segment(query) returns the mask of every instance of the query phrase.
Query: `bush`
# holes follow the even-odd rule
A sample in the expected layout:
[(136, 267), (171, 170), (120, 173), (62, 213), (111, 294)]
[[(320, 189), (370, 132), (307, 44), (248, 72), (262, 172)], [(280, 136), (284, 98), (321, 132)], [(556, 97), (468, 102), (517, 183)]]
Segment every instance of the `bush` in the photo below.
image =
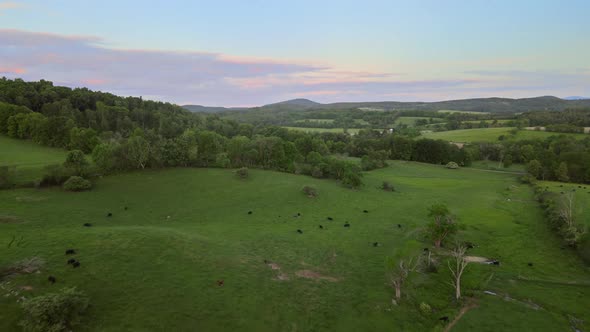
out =
[(73, 170), (74, 174), (80, 176), (84, 175), (85, 168), (88, 166), (88, 163), (83, 152), (79, 150), (73, 150), (68, 152), (66, 159), (63, 165), (65, 167)]
[(15, 185), (15, 176), (14, 167), (6, 166), (1, 166), (0, 169), (0, 189), (9, 189), (14, 187)]
[(427, 315), (430, 314), (432, 310), (430, 305), (424, 302), (421, 302), (420, 305), (420, 310), (423, 314)]
[(247, 179), (249, 176), (249, 169), (247, 167), (243, 167), (235, 171), (237, 176), (241, 179)]
[(387, 181), (383, 181), (381, 188), (382, 190), (391, 192), (395, 191), (395, 189), (393, 185)]
[(73, 175), (73, 170), (62, 166), (63, 165), (49, 165), (44, 168), (44, 174), (40, 182), (39, 186), (44, 186), (61, 185)]
[(74, 192), (90, 190), (92, 186), (91, 182), (81, 177), (77, 176), (71, 176), (63, 185), (63, 189), (67, 191), (72, 191)]
[(519, 178), (519, 181), (524, 184), (532, 184), (536, 182), (536, 177), (530, 174), (525, 174)]
[(74, 326), (80, 324), (81, 316), (89, 306), (89, 300), (85, 294), (73, 288), (65, 288), (57, 293), (52, 293), (25, 300), (22, 304), (24, 312), (24, 318), (19, 324), (25, 331), (38, 332), (56, 332), (70, 330)]
[(459, 166), (456, 162), (452, 162), (452, 161), (448, 163), (447, 163), (445, 167), (449, 169), (458, 169), (459, 167)]
[(302, 190), (304, 194), (311, 198), (317, 197), (319, 194), (317, 190), (313, 187), (309, 186), (304, 186)]

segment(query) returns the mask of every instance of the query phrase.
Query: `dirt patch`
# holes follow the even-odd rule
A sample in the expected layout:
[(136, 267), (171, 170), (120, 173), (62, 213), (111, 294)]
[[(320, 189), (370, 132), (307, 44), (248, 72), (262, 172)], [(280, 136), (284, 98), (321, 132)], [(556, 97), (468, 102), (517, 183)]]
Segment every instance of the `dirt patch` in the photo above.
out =
[(281, 272), (279, 272), (276, 278), (276, 280), (285, 281), (290, 279), (288, 275)]
[(299, 277), (305, 278), (307, 279), (324, 280), (332, 282), (336, 282), (339, 281), (338, 279), (330, 276), (326, 276), (314, 271), (310, 270), (300, 270), (295, 272), (295, 274)]
[(0, 215), (0, 224), (19, 223), (23, 220), (15, 216)]
[(34, 258), (25, 259), (21, 261), (14, 263), (14, 264), (4, 268), (0, 268), (0, 280), (6, 277), (22, 274), (29, 274), (33, 273), (38, 272), (43, 265), (44, 261), (37, 257), (32, 257)]
[(16, 196), (16, 201), (21, 202), (38, 202), (42, 201), (47, 200), (47, 197), (43, 197), (25, 196), (18, 196), (17, 198)]
[(489, 261), (491, 261), (487, 258), (478, 256), (465, 256), (464, 259), (465, 261), (475, 263), (485, 263)]
[(20, 289), (26, 291), (32, 291), (34, 288), (31, 286), (25, 285), (27, 286), (21, 286)]
[(468, 304), (461, 309), (459, 313), (454, 319), (444, 330), (444, 332), (449, 332), (463, 316), (466, 313), (470, 310), (475, 308), (478, 306), (474, 299), (469, 299)]
[(279, 270), (281, 269), (279, 265), (275, 263), (268, 263), (267, 265), (273, 270)]

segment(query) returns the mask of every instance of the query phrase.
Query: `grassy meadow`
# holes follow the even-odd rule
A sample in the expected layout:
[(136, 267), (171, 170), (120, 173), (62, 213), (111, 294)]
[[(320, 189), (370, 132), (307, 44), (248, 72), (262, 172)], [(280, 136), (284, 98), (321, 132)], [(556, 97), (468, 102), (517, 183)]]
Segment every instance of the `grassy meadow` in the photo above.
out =
[[(292, 130), (297, 130), (312, 133), (320, 133), (324, 132), (337, 133), (342, 133), (344, 132), (344, 128), (323, 128), (301, 127), (292, 127), (284, 126), (283, 128), (289, 129)], [(361, 129), (357, 128), (348, 128), (348, 133), (353, 134), (354, 134), (358, 133)]]
[[(426, 208), (437, 202), (446, 203), (464, 226), (457, 238), (477, 245), (468, 254), (501, 260), (500, 266), (471, 263), (463, 277), (463, 293), (476, 305), (457, 321), (452, 331), (570, 331), (573, 319), (583, 320), (576, 326), (584, 331), (590, 329), (590, 272), (570, 250), (560, 250), (561, 242), (548, 228), (529, 187), (518, 183), (514, 175), (475, 169), (450, 170), (440, 166), (408, 162), (391, 162), (390, 167), (366, 173), (362, 189), (350, 190), (333, 181), (269, 171), (251, 170), (249, 179), (239, 180), (230, 169), (172, 169), (129, 173), (100, 178), (91, 192), (67, 193), (58, 188), (3, 190), (0, 194), (0, 267), (33, 256), (45, 260), (41, 273), (16, 276), (0, 290), (0, 331), (15, 331), (21, 312), (14, 296), (6, 294), (6, 287), (27, 296), (44, 294), (66, 286), (76, 286), (91, 297), (91, 307), (77, 331), (228, 331), (441, 331), (446, 327), (440, 316), (456, 317), (464, 303), (455, 303), (443, 249), (440, 253), (438, 273), (413, 273), (404, 285), (401, 304), (391, 305), (393, 291), (387, 284), (386, 258), (418, 256), (431, 244), (422, 232), (429, 221)], [(74, 269), (66, 263), (65, 249), (75, 248), (82, 267)], [(318, 198), (307, 198), (300, 189), (309, 184), (319, 190)], [(388, 193), (377, 188), (383, 180), (393, 183), (397, 191)], [(421, 302), (431, 305), (430, 314), (418, 310)], [(48, 275), (56, 276), (56, 285), (47, 282)], [(17, 244), (6, 246), (16, 236)]]
[(551, 136), (562, 135), (572, 136), (578, 139), (582, 139), (590, 136), (586, 134), (559, 133), (540, 131), (520, 130), (513, 138), (509, 131), (514, 128), (506, 127), (499, 127), (497, 128), (488, 128), (466, 129), (448, 131), (432, 132), (426, 132), (422, 133), (422, 137), (434, 139), (440, 139), (455, 142), (462, 142), (466, 143), (473, 142), (491, 142), (498, 141), (499, 136), (504, 135), (506, 139), (515, 139), (519, 140), (534, 139), (544, 139)]
[(441, 118), (420, 117), (400, 117), (398, 118), (397, 118), (394, 124), (395, 125), (406, 125), (410, 127), (414, 127), (415, 125), (416, 120), (428, 120), (432, 119), (434, 122), (441, 123), (445, 120)]
[(31, 141), (8, 138), (4, 136), (0, 136), (0, 166), (10, 166), (15, 168), (18, 183), (34, 181), (40, 179), (42, 175), (42, 171), (45, 166), (52, 164), (59, 164), (64, 162), (67, 152), (64, 150), (38, 145)]

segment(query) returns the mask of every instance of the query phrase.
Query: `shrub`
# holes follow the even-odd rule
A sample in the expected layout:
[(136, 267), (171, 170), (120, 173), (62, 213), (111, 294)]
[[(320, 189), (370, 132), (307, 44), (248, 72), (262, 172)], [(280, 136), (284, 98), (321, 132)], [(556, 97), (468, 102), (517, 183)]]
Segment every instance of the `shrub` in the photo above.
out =
[(249, 169), (246, 167), (242, 167), (235, 172), (237, 176), (241, 179), (245, 179), (249, 177)]
[(72, 169), (75, 175), (82, 176), (84, 173), (85, 169), (88, 165), (88, 163), (83, 152), (79, 150), (73, 150), (68, 152), (66, 159), (63, 166), (69, 169)]
[(230, 166), (231, 162), (226, 153), (220, 153), (216, 155), (216, 161), (215, 163), (217, 167), (223, 168), (227, 168)]
[(91, 182), (81, 177), (77, 176), (71, 176), (63, 185), (64, 190), (76, 192), (81, 191), (89, 190), (93, 187), (92, 186)]
[(420, 310), (423, 314), (427, 315), (430, 314), (432, 310), (430, 305), (424, 302), (421, 302), (420, 305)]
[(393, 185), (387, 181), (383, 181), (381, 188), (382, 190), (391, 192), (395, 191), (395, 189)]
[(0, 189), (9, 189), (14, 187), (15, 185), (15, 176), (14, 167), (6, 166), (1, 166), (0, 169)]
[(361, 186), (362, 184), (361, 176), (362, 176), (360, 172), (357, 172), (353, 170), (347, 169), (344, 173), (341, 180), (343, 185), (344, 185), (350, 188), (357, 188)]
[(308, 186), (304, 186), (302, 190), (304, 194), (311, 198), (317, 197), (319, 195), (317, 189), (313, 188), (315, 187)]
[(24, 318), (19, 324), (25, 331), (38, 332), (56, 332), (70, 330), (74, 326), (80, 323), (81, 316), (87, 309), (89, 304), (89, 300), (85, 294), (73, 288), (65, 288), (57, 293), (52, 293), (27, 299), (22, 304), (24, 312)]
[(60, 185), (64, 183), (67, 179), (74, 175), (72, 169), (69, 169), (60, 165), (49, 165), (44, 168), (45, 172), (41, 180), (39, 185), (42, 186)]
[(532, 184), (536, 182), (536, 177), (530, 174), (525, 174), (519, 178), (520, 182), (524, 184)]
[(459, 167), (459, 166), (456, 162), (452, 162), (452, 161), (448, 163), (447, 163), (445, 167), (449, 169), (458, 169)]

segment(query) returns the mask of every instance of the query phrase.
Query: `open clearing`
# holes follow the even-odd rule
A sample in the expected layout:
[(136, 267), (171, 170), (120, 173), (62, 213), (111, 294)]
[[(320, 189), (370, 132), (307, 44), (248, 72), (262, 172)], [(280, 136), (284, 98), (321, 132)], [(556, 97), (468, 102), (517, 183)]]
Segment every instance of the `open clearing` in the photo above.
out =
[(62, 164), (66, 156), (66, 151), (59, 149), (42, 146), (31, 141), (14, 139), (3, 136), (0, 136), (0, 166), (11, 166), (15, 167), (18, 183), (37, 180), (41, 177), (43, 167), (52, 164)]
[[(463, 280), (465, 296), (477, 297), (479, 306), (468, 311), (456, 324), (452, 331), (570, 331), (570, 316), (582, 320), (581, 330), (590, 330), (590, 286), (567, 284), (562, 281), (588, 281), (590, 274), (573, 252), (560, 249), (561, 243), (546, 225), (530, 188), (519, 184), (514, 175), (471, 169), (449, 170), (439, 166), (407, 162), (392, 162), (390, 167), (366, 173), (364, 188), (350, 191), (333, 181), (268, 171), (251, 170), (250, 180), (239, 180), (230, 169), (174, 169), (138, 172), (101, 178), (92, 192), (68, 193), (57, 188), (40, 190), (26, 189), (0, 191), (2, 214), (19, 219), (19, 223), (0, 223), (0, 266), (35, 256), (44, 262), (41, 272), (13, 277), (8, 288), (30, 287), (26, 294), (38, 295), (67, 286), (76, 286), (91, 296), (91, 306), (80, 331), (148, 330), (152, 331), (237, 330), (260, 331), (425, 331), (445, 328), (438, 318), (447, 315), (452, 322), (464, 304), (453, 304), (447, 265), (441, 264), (438, 273), (412, 275), (405, 286), (400, 306), (391, 306), (392, 289), (386, 285), (386, 258), (421, 254), (423, 247), (430, 247), (421, 230), (428, 222), (426, 208), (436, 202), (445, 202), (465, 227), (460, 237), (477, 245), (468, 255), (499, 259), (502, 265), (469, 264)], [(14, 331), (21, 312), (14, 297), (0, 287), (0, 331)], [(76, 248), (81, 267), (73, 270), (66, 262), (65, 249)], [(300, 193), (304, 185), (313, 185), (320, 193), (313, 200)], [(385, 180), (395, 184), (396, 192), (385, 192), (376, 188)], [(435, 312), (422, 315), (417, 307), (425, 301)], [(508, 295), (512, 298), (483, 294), (485, 290)], [(47, 282), (48, 274), (58, 277), (55, 286)], [(6, 246), (16, 237), (16, 244)], [(383, 245), (373, 247), (375, 240)], [(88, 222), (93, 227), (81, 227)]]
[(426, 138), (447, 140), (454, 142), (461, 142), (465, 143), (474, 142), (491, 142), (498, 141), (499, 136), (504, 135), (506, 139), (526, 140), (527, 139), (543, 139), (552, 136), (565, 135), (574, 137), (578, 139), (582, 139), (590, 136), (586, 134), (561, 133), (538, 131), (519, 130), (515, 137), (511, 137), (510, 130), (514, 128), (506, 127), (501, 127), (497, 128), (488, 128), (466, 129), (448, 131), (432, 132), (425, 132), (421, 135)]

